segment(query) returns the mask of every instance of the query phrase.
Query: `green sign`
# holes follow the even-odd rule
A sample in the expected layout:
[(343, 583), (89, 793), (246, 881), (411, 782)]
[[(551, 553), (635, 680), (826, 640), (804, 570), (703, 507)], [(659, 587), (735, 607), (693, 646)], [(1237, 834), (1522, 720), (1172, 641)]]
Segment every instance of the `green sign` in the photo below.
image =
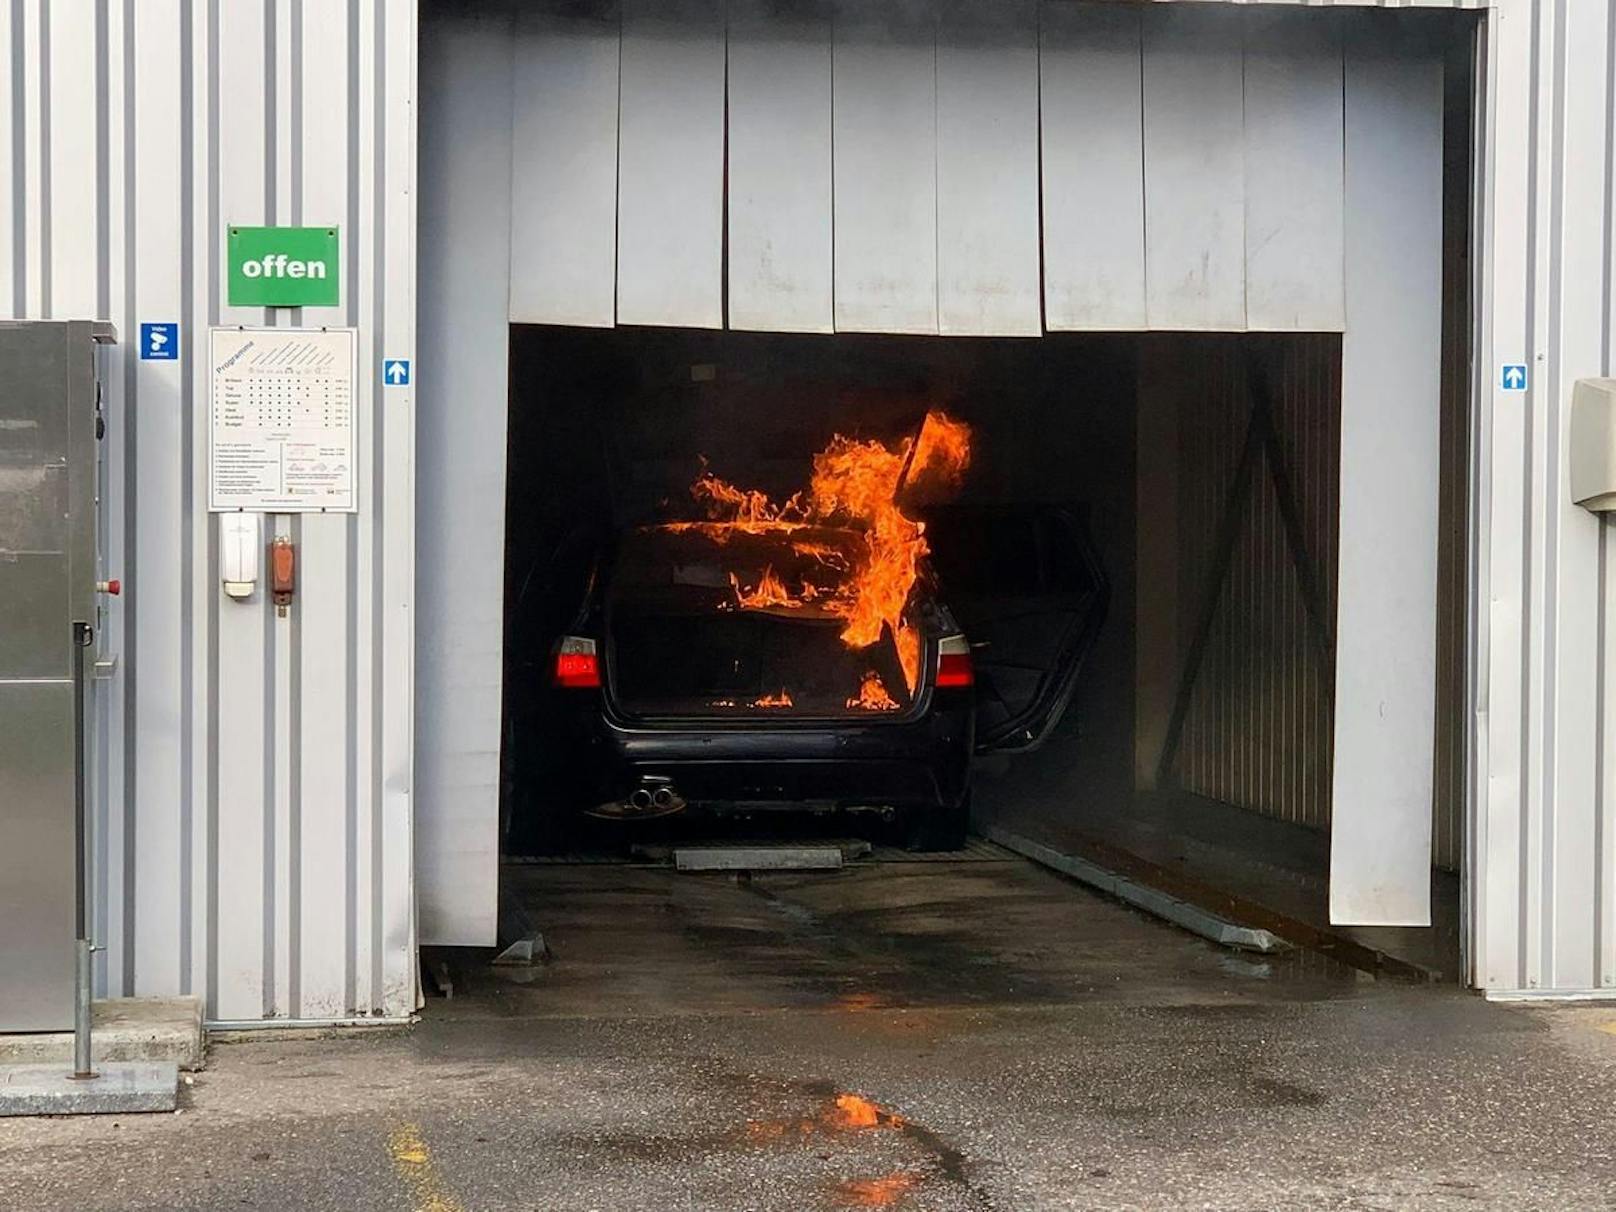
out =
[(228, 304), (234, 306), (292, 307), (297, 306), (338, 306), (338, 232), (336, 227), (231, 227), (228, 233)]

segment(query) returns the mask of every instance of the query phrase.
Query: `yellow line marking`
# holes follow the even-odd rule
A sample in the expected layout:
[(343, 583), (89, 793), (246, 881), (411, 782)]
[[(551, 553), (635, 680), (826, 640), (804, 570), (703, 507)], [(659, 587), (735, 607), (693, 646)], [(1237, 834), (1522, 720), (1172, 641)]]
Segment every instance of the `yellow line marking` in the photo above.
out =
[(431, 1154), (417, 1124), (403, 1122), (391, 1132), (388, 1141), (388, 1152), (398, 1173), (411, 1190), (414, 1212), (464, 1212), (461, 1204), (447, 1192), (432, 1160)]
[(1598, 1025), (1596, 1029), (1608, 1034), (1616, 1035), (1616, 1020)]

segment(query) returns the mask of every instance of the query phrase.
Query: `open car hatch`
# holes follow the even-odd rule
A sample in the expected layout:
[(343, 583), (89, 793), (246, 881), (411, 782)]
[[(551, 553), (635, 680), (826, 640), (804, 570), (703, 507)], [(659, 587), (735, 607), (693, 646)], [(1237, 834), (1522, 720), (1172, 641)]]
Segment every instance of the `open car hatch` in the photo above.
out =
[(1109, 605), (1110, 589), (1082, 507), (1047, 505), (992, 505), (952, 504), (928, 509), (926, 532), (940, 597), (946, 601), (972, 644), (978, 701), (977, 750), (1019, 751), (1038, 747), (1060, 720), (1070, 702)]

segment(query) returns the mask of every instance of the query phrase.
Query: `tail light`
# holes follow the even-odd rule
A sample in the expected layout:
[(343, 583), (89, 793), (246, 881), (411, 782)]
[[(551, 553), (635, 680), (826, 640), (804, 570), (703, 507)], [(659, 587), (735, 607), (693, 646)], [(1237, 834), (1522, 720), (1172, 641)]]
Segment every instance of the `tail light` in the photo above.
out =
[(974, 685), (974, 672), (969, 645), (964, 636), (957, 634), (943, 637), (939, 644), (939, 661), (935, 683), (936, 688), (966, 688)]
[(591, 638), (575, 636), (564, 636), (556, 646), (553, 671), (553, 682), (558, 687), (574, 689), (593, 689), (602, 686), (596, 641)]

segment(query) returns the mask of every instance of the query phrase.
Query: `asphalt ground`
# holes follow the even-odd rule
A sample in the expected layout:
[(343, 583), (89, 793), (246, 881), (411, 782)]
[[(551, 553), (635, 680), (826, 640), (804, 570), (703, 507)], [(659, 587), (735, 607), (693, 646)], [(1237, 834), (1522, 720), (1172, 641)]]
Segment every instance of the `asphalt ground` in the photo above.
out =
[(1616, 1004), (1545, 1008), (1490, 1003), (1453, 987), (1377, 982), (1304, 953), (1266, 959), (1225, 952), (1019, 860), (976, 857), (958, 862), (874, 863), (841, 872), (736, 878), (603, 864), (509, 867), (510, 889), (543, 925), (554, 959), (531, 969), (491, 969), (470, 951), (448, 956), (456, 996), (430, 999), (412, 1030), (218, 1044), (174, 1115), (0, 1122), (0, 1210), (145, 1209), (656, 1210), (959, 1209), (1616, 1208)]

